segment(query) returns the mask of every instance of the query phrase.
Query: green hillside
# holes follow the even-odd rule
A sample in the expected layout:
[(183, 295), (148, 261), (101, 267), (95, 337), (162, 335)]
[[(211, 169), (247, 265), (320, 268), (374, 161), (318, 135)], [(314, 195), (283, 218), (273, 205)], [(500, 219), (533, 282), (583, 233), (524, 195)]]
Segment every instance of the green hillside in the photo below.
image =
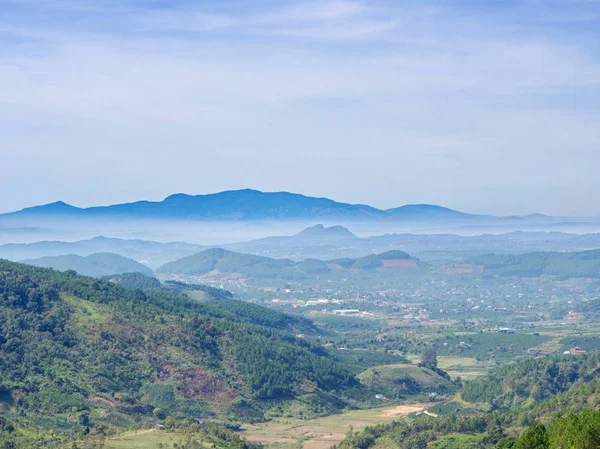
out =
[[(463, 398), (476, 395), (478, 400), (486, 398), (493, 401), (495, 396), (514, 391), (522, 400), (514, 400), (514, 396), (506, 396), (499, 402), (506, 402), (507, 397), (511, 397), (512, 408), (482, 413), (471, 408), (471, 415), (457, 414), (452, 409), (447, 415), (442, 411), (448, 404), (430, 409), (441, 414), (437, 417), (425, 416), (413, 416), (388, 424), (369, 427), (362, 431), (349, 433), (336, 449), (411, 449), (415, 448), (456, 449), (589, 449), (600, 447), (600, 380), (594, 375), (600, 356), (597, 352), (583, 357), (544, 357), (515, 364), (500, 369), (483, 378), (468, 383), (462, 391)], [(541, 396), (529, 401), (531, 395), (547, 387)]]
[(432, 370), (414, 365), (408, 364), (395, 364), (397, 365), (379, 366), (369, 369), (358, 375), (358, 377), (364, 385), (377, 392), (383, 394), (390, 399), (401, 398), (421, 393), (434, 393), (436, 394), (445, 393), (454, 389), (454, 384), (449, 380)]
[(121, 273), (102, 277), (102, 280), (114, 282), (125, 288), (134, 290), (137, 289), (143, 290), (148, 289), (161, 289), (163, 284), (156, 278), (139, 273), (132, 272), (134, 273), (126, 272), (128, 273)]
[[(293, 404), (295, 410), (310, 414), (332, 412), (353, 403), (366, 394), (356, 378), (321, 347), (282, 330), (290, 327), (277, 312), (261, 314), (258, 306), (248, 306), (234, 301), (221, 308), (219, 302), (205, 304), (161, 290), (128, 290), (112, 282), (0, 260), (0, 402), (5, 416), (32, 424), (50, 426), (55, 432), (68, 431), (80, 434), (95, 426), (122, 427), (148, 425), (160, 417), (227, 417), (246, 420), (263, 419), (267, 410)], [(288, 318), (295, 325), (307, 324), (301, 319)]]
[(576, 382), (591, 380), (597, 376), (600, 365), (600, 353), (592, 352), (588, 354), (580, 354), (576, 356), (563, 355), (530, 359), (517, 364), (511, 364), (494, 371), (483, 377), (467, 382), (461, 393), (462, 398), (469, 402), (485, 402), (493, 409), (513, 409), (546, 399), (555, 394), (567, 391)]
[(66, 255), (44, 257), (37, 259), (31, 259), (23, 261), (23, 263), (36, 266), (55, 269), (60, 271), (73, 270), (80, 274), (85, 276), (100, 277), (116, 274), (131, 272), (138, 272), (145, 275), (152, 276), (152, 270), (146, 266), (134, 260), (112, 253), (97, 253), (84, 257), (72, 254)]
[(297, 279), (309, 276), (329, 273), (334, 266), (343, 269), (369, 270), (387, 267), (398, 267), (402, 268), (418, 266), (418, 261), (405, 252), (395, 250), (354, 259), (338, 259), (327, 261), (315, 259), (308, 259), (298, 262), (287, 259), (274, 259), (269, 257), (238, 253), (222, 249), (212, 249), (162, 265), (155, 271), (159, 274), (178, 275), (202, 275), (214, 271), (225, 274), (237, 273), (248, 277), (267, 278)]

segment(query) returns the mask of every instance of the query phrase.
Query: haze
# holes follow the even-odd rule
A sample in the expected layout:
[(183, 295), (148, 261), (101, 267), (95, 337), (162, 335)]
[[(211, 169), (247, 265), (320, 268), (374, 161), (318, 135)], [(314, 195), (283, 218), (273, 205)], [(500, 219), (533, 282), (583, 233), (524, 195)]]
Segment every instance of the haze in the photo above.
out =
[(385, 208), (408, 203), (433, 203), (469, 212), (501, 215), (539, 212), (557, 215), (600, 215), (596, 194), (600, 185), (595, 168), (600, 164), (600, 64), (600, 3), (593, 1), (428, 2), (354, 1), (171, 2), (139, 1), (54, 1), (4, 0), (0, 2), (0, 154), (2, 199), (0, 213), (58, 200), (84, 206), (162, 198), (174, 192), (203, 193), (249, 187), (269, 191), (285, 190)]

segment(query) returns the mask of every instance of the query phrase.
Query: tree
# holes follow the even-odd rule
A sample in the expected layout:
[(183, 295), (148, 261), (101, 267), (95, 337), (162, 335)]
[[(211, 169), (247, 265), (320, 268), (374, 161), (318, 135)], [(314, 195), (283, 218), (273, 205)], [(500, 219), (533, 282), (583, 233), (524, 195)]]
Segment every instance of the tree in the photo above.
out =
[(523, 433), (519, 438), (513, 447), (513, 449), (549, 449), (549, 440), (547, 431), (543, 424), (536, 424), (531, 426), (526, 430)]
[(419, 365), (433, 370), (437, 369), (437, 353), (435, 349), (436, 348), (428, 347), (423, 350), (421, 357), (421, 361)]

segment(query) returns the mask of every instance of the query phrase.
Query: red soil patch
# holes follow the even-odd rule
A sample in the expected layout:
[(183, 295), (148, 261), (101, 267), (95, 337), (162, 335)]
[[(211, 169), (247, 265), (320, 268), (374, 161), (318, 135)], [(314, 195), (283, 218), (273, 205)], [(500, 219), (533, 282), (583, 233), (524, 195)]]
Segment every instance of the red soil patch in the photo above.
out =
[(236, 397), (236, 393), (230, 390), (215, 376), (211, 373), (200, 368), (189, 368), (177, 370), (170, 366), (165, 366), (159, 374), (159, 380), (176, 380), (179, 386), (179, 392), (183, 397), (193, 399), (201, 399), (213, 402), (228, 402), (232, 400)]

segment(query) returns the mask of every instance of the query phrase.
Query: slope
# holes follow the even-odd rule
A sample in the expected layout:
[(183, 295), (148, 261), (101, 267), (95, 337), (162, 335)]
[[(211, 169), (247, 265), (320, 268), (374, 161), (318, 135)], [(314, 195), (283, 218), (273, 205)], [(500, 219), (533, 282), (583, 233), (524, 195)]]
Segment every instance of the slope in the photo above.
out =
[(340, 270), (354, 269), (361, 270), (371, 270), (383, 268), (413, 268), (418, 266), (418, 261), (405, 252), (394, 250), (379, 254), (374, 254), (356, 259), (337, 259), (329, 261), (324, 261), (316, 259), (308, 259), (298, 262), (287, 259), (274, 259), (269, 257), (238, 253), (218, 248), (215, 248), (165, 264), (156, 270), (156, 274), (195, 276), (215, 272), (222, 274), (238, 274), (245, 277), (268, 278), (297, 279), (313, 275), (321, 275), (329, 272), (333, 269)]
[(83, 275), (97, 277), (130, 272), (138, 272), (145, 275), (152, 275), (152, 270), (146, 266), (134, 260), (126, 258), (117, 254), (107, 253), (98, 253), (83, 257), (71, 254), (67, 255), (53, 256), (49, 256), (37, 259), (33, 259), (22, 261), (24, 263), (41, 267), (50, 268), (62, 271), (73, 270)]
[[(224, 416), (239, 419), (263, 419), (266, 411), (274, 407), (294, 403), (296, 409), (310, 413), (334, 411), (352, 402), (363, 391), (357, 379), (341, 365), (333, 360), (324, 348), (272, 327), (263, 318), (260, 325), (255, 324), (261, 315), (256, 306), (247, 312), (239, 302), (221, 309), (215, 304), (207, 306), (184, 297), (157, 290), (127, 290), (114, 283), (0, 260), (0, 398), (13, 414), (23, 413), (31, 419), (43, 415), (56, 432), (66, 428), (81, 433), (90, 425), (79, 425), (79, 418), (110, 426), (146, 425), (157, 418), (194, 416), (199, 417)], [(281, 324), (281, 320), (273, 315), (274, 322)]]
[[(584, 357), (545, 357), (518, 363), (491, 373), (487, 378), (471, 381), (471, 385), (487, 384), (488, 388), (481, 390), (490, 399), (505, 392), (515, 391), (521, 399), (504, 401), (509, 408), (505, 410), (467, 415), (443, 414), (435, 418), (428, 416), (414, 416), (391, 424), (370, 427), (361, 432), (349, 434), (345, 440), (338, 445), (338, 449), (363, 449), (378, 448), (401, 449), (424, 448), (451, 449), (526, 449), (562, 449), (566, 447), (580, 449), (600, 447), (600, 380), (595, 374), (600, 356), (597, 352)], [(527, 406), (526, 400), (546, 382), (551, 386)], [(469, 383), (463, 391), (463, 398), (475, 392), (468, 390)]]

